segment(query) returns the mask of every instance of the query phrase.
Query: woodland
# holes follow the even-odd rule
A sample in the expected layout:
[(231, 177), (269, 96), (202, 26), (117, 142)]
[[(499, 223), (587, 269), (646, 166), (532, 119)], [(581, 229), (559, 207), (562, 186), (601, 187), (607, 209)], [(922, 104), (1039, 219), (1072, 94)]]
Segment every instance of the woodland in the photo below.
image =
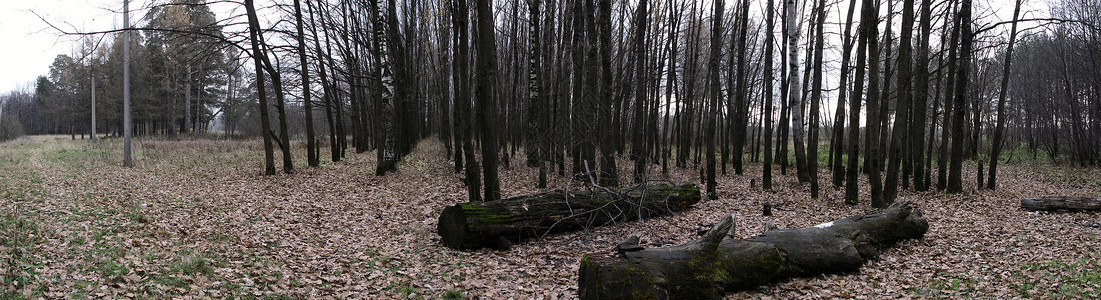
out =
[(115, 30), (83, 32), (43, 19), (59, 35), (79, 39), (71, 54), (60, 54), (32, 86), (0, 94), (0, 298), (462, 299), (951, 298), (1099, 298), (1101, 287), (1101, 3), (1090, 0), (594, 0), (365, 0), (293, 0), (253, 1), (162, 0), (131, 7), (129, 0), (118, 4), (124, 23)]

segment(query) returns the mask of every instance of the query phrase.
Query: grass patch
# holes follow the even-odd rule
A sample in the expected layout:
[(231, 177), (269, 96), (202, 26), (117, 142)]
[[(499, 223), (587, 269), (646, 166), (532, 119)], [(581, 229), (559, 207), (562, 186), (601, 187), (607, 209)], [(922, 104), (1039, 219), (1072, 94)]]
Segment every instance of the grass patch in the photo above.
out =
[(465, 299), (465, 295), (460, 291), (456, 290), (446, 290), (441, 297), (441, 298), (447, 300), (461, 300)]
[(187, 256), (173, 260), (169, 267), (172, 273), (176, 273), (190, 276), (198, 274), (209, 275), (213, 274), (214, 266), (209, 258), (202, 256)]
[(392, 287), (393, 291), (401, 295), (402, 299), (406, 299), (422, 300), (424, 299), (419, 290), (412, 286), (407, 284), (403, 284), (398, 286)]
[(1, 270), (0, 282), (5, 288), (0, 290), (0, 299), (22, 299), (29, 291), (29, 295), (37, 295), (28, 298), (35, 298), (43, 293), (43, 286), (38, 283), (39, 270), (41, 266), (31, 253), (35, 251), (37, 244), (42, 242), (41, 233), (36, 223), (16, 216), (7, 215), (0, 217), (0, 259), (0, 265)]
[[(1095, 299), (1101, 296), (1101, 292), (1096, 288), (1101, 285), (1101, 263), (1085, 258), (1080, 258), (1072, 262), (1052, 261), (1023, 265), (1020, 272), (1016, 274), (1019, 283), (1014, 285), (1014, 289), (1023, 296), (1029, 297), (1046, 296), (1046, 297)], [(1052, 288), (1052, 283), (1058, 284)]]

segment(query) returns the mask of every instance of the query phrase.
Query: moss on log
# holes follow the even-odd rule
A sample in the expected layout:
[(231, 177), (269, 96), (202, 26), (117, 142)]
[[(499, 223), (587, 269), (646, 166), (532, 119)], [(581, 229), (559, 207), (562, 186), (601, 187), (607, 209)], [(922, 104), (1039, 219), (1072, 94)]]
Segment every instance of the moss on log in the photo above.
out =
[(679, 246), (648, 249), (624, 253), (620, 255), (590, 254), (582, 258), (579, 273), (579, 296), (583, 299), (719, 299), (727, 292), (754, 288), (779, 279), (828, 273), (840, 273), (856, 271), (867, 260), (876, 257), (878, 248), (889, 246), (901, 240), (921, 238), (928, 229), (928, 224), (920, 212), (904, 202), (898, 202), (877, 214), (852, 217), (808, 228), (775, 230), (747, 239), (732, 239), (726, 235), (710, 234), (699, 240)]
[(1021, 200), (1021, 207), (1027, 210), (1034, 211), (1055, 211), (1078, 212), (1092, 212), (1101, 211), (1101, 198), (1081, 197), (1042, 197), (1038, 198), (1029, 198)]
[(599, 226), (669, 214), (686, 209), (700, 200), (701, 195), (698, 187), (693, 184), (647, 184), (615, 191), (607, 190), (572, 192), (558, 191), (478, 203), (461, 203), (445, 208), (440, 215), (437, 230), (445, 246), (460, 249), (473, 249), (487, 247), (498, 249), (506, 248), (512, 243), (546, 234)]

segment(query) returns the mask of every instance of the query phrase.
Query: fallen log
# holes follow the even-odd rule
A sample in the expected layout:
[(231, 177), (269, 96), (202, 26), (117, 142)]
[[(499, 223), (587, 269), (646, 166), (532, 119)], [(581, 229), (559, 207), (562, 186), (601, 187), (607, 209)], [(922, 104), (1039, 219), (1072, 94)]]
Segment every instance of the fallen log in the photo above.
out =
[(511, 244), (531, 237), (541, 237), (546, 234), (599, 226), (669, 214), (687, 209), (701, 199), (699, 188), (693, 184), (646, 184), (616, 191), (601, 189), (594, 191), (583, 191), (575, 192), (557, 191), (479, 203), (461, 203), (445, 208), (440, 215), (437, 230), (445, 246), (460, 249), (473, 249), (487, 247), (498, 249), (505, 249)]
[(1101, 211), (1101, 198), (1081, 197), (1041, 197), (1037, 198), (1029, 198), (1021, 200), (1021, 207), (1030, 211), (1055, 211), (1082, 212)]
[(719, 299), (727, 292), (754, 288), (779, 279), (828, 273), (840, 273), (856, 271), (866, 260), (878, 257), (878, 248), (888, 246), (902, 240), (921, 238), (928, 229), (928, 223), (919, 211), (905, 202), (898, 202), (877, 214), (852, 217), (807, 228), (773, 230), (748, 239), (732, 239), (733, 215), (726, 217), (701, 239), (679, 246), (646, 249), (618, 254), (590, 254), (583, 256), (579, 273), (579, 295), (581, 299)]

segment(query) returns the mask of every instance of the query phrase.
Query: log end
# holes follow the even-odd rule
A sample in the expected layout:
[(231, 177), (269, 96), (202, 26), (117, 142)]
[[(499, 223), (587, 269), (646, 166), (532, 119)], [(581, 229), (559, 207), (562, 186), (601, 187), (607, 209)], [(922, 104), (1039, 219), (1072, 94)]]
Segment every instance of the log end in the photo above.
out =
[(441, 213), (437, 227), (437, 233), (441, 236), (442, 242), (445, 246), (457, 249), (463, 248), (463, 244), (469, 231), (464, 212), (460, 204), (445, 208)]

